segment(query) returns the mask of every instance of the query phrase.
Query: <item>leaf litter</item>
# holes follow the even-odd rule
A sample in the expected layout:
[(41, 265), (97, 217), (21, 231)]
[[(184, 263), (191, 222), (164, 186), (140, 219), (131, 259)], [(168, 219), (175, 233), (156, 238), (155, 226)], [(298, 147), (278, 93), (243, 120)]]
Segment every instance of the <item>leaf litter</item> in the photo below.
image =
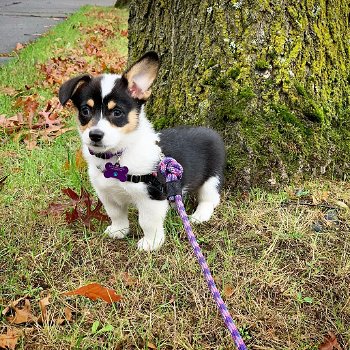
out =
[[(38, 64), (37, 69), (43, 74), (43, 78), (35, 83), (36, 88), (50, 89), (56, 95), (63, 80), (71, 76), (87, 72), (91, 74), (100, 74), (105, 72), (120, 73), (126, 66), (126, 57), (115, 52), (110, 52), (106, 46), (107, 40), (115, 40), (115, 33), (119, 32), (120, 36), (126, 36), (127, 32), (119, 30), (120, 20), (114, 15), (109, 15), (97, 10), (95, 14), (87, 14), (97, 19), (103, 19), (103, 23), (88, 28), (80, 27), (85, 39), (78, 42), (74, 49), (62, 48), (55, 51), (52, 58), (44, 64)], [(55, 96), (43, 105), (40, 96), (36, 93), (17, 99), (13, 106), (21, 111), (12, 116), (0, 115), (0, 130), (9, 135), (14, 135), (15, 140), (24, 142), (28, 150), (32, 150), (38, 147), (38, 142), (49, 142), (61, 135), (73, 129), (66, 125), (73, 110), (63, 110)], [(0, 87), (0, 92), (13, 97), (21, 94), (22, 92), (10, 86)], [(18, 43), (16, 49), (21, 50), (24, 46)], [(26, 85), (24, 90), (31, 90)]]
[[(124, 70), (126, 62), (126, 57), (115, 52), (109, 52), (105, 45), (107, 39), (115, 40), (115, 32), (127, 37), (127, 31), (119, 31), (119, 20), (114, 14), (96, 11), (86, 14), (92, 17), (103, 19), (105, 24), (85, 29), (86, 39), (80, 41), (72, 50), (67, 48), (56, 50), (46, 64), (41, 64), (36, 67), (43, 74), (44, 78), (35, 83), (35, 91), (42, 89), (51, 90), (53, 94), (57, 95), (59, 86), (65, 78), (88, 71), (92, 74), (99, 74), (105, 72), (118, 73)], [(19, 142), (23, 142), (29, 150), (36, 148), (39, 142), (48, 142), (68, 131), (73, 130), (67, 125), (73, 110), (63, 110), (56, 97), (44, 102), (39, 93), (28, 94), (32, 88), (26, 85), (21, 90), (10, 86), (0, 87), (0, 93), (17, 98), (12, 105), (19, 111), (13, 115), (0, 115), (0, 132), (10, 135)], [(26, 296), (11, 302), (2, 312), (5, 320), (12, 325), (19, 325), (27, 327), (21, 330), (8, 326), (5, 334), (0, 334), (0, 348), (15, 349), (17, 343), (20, 336), (34, 328), (27, 328), (33, 324), (38, 325), (49, 322), (50, 318), (49, 310), (51, 302), (49, 294), (39, 300), (40, 315), (36, 315), (32, 310), (32, 300)], [(97, 203), (95, 208), (88, 192), (82, 189), (80, 195), (67, 188), (64, 192), (70, 197), (70, 203), (51, 203), (46, 211), (52, 214), (61, 213), (74, 203), (74, 209), (66, 217), (69, 222), (81, 219), (84, 224), (90, 226), (93, 218), (100, 220), (108, 220), (107, 216), (99, 211), (103, 204)], [(81, 294), (94, 300), (101, 299), (109, 303), (118, 301), (122, 298), (112, 290), (94, 283), (66, 293), (69, 295)], [(53, 319), (56, 325), (60, 325), (73, 320), (72, 308), (65, 305), (64, 316)], [(81, 156), (76, 162), (76, 169), (85, 167), (84, 161)], [(129, 285), (136, 283), (131, 277), (125, 276), (125, 283)], [(17, 43), (16, 51), (24, 49), (24, 45)], [(0, 185), (3, 186), (7, 176), (3, 176), (0, 180)]]
[(21, 331), (15, 328), (9, 327), (8, 326), (6, 333), (7, 334), (0, 334), (0, 349), (4, 349), (15, 350), (18, 340), (22, 333)]
[(332, 332), (328, 332), (328, 335), (325, 336), (324, 342), (319, 345), (318, 349), (321, 350), (331, 350), (335, 349), (336, 350), (343, 350), (339, 343), (338, 342), (336, 335)]
[(62, 107), (59, 102), (57, 97), (54, 97), (46, 102), (45, 107), (39, 110), (39, 96), (34, 94), (23, 98), (18, 98), (15, 103), (15, 108), (21, 108), (22, 111), (13, 116), (8, 118), (4, 115), (0, 115), (0, 129), (2, 129), (5, 134), (15, 134), (14, 139), (18, 141), (23, 140), (29, 150), (36, 148), (38, 140), (48, 142), (68, 131), (72, 130), (75, 128), (66, 127), (66, 121), (64, 118), (68, 116), (68, 114), (62, 111)]
[[(32, 307), (31, 298), (27, 296), (22, 297), (12, 302), (2, 311), (2, 315), (11, 326), (7, 326), (5, 334), (0, 334), (0, 349), (15, 349), (17, 343), (19, 338), (24, 333), (29, 332), (33, 329), (28, 327), (34, 325), (37, 327), (44, 324), (52, 325), (55, 324), (60, 326), (68, 322), (73, 322), (73, 312), (72, 307), (66, 305), (64, 308), (64, 317), (55, 317), (51, 315), (48, 308), (51, 303), (51, 294), (48, 293), (40, 299), (38, 303), (40, 311), (40, 315), (37, 316), (33, 314)], [(95, 300), (100, 299), (110, 304), (121, 300), (122, 296), (117, 294), (113, 289), (105, 287), (97, 283), (91, 283), (89, 284), (68, 292), (63, 293), (64, 296), (69, 296), (78, 295), (83, 296), (95, 301)], [(24, 326), (25, 328), (20, 329), (12, 327), (13, 325), (20, 326)]]

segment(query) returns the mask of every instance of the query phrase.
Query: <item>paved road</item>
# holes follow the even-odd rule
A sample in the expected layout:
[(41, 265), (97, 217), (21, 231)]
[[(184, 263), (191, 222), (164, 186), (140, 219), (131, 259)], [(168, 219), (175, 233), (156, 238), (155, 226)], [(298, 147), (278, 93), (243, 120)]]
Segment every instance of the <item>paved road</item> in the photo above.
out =
[[(0, 54), (5, 54), (10, 52), (15, 48), (17, 43), (23, 43), (34, 40), (41, 34), (48, 30), (52, 26), (65, 19), (70, 14), (84, 5), (114, 6), (115, 0), (21, 0), (0, 0)], [(0, 63), (6, 62), (9, 58), (0, 57)]]

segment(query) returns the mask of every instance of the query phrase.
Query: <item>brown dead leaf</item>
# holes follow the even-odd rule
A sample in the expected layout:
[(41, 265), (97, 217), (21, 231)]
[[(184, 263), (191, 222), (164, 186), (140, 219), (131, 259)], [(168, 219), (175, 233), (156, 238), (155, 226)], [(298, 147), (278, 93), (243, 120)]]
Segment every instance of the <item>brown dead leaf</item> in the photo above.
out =
[(50, 305), (50, 301), (48, 300), (52, 297), (51, 296), (49, 293), (47, 296), (42, 298), (39, 302), (39, 305), (41, 312), (40, 320), (37, 321), (40, 323), (42, 323), (47, 321), (48, 319), (48, 315), (47, 306)]
[(14, 328), (7, 328), (7, 330), (6, 334), (0, 334), (0, 349), (5, 349), (14, 350), (18, 341), (18, 339), (22, 333), (22, 332)]
[(3, 310), (2, 314), (5, 316), (6, 320), (12, 324), (32, 323), (37, 321), (37, 319), (31, 312), (31, 305), (30, 301), (27, 297), (23, 297), (13, 302)]
[(4, 87), (0, 87), (0, 94), (5, 94), (5, 95), (13, 97), (14, 96), (18, 94), (17, 90), (11, 87), (3, 86)]
[(329, 191), (324, 191), (322, 192), (320, 197), (321, 201), (327, 202), (329, 197)]
[(157, 346), (154, 344), (150, 342), (148, 342), (147, 345), (148, 348), (151, 349), (157, 349)]
[(24, 45), (20, 43), (17, 43), (15, 49), (17, 51), (18, 51), (24, 48)]
[(47, 209), (40, 212), (40, 215), (44, 215), (44, 216), (48, 215), (57, 216), (61, 216), (67, 209), (68, 205), (65, 203), (50, 203)]
[(38, 148), (37, 143), (36, 135), (29, 133), (28, 133), (24, 139), (25, 140), (23, 140), (26, 145), (26, 147), (28, 150), (32, 150)]
[(122, 297), (121, 296), (116, 294), (114, 290), (104, 287), (97, 283), (92, 283), (85, 286), (84, 286), (72, 291), (64, 293), (64, 295), (68, 296), (75, 295), (79, 295), (84, 296), (92, 300), (102, 299), (108, 303), (111, 303), (120, 301)]
[(318, 349), (321, 350), (332, 350), (334, 349), (339, 350), (343, 350), (338, 342), (336, 337), (334, 333), (332, 332), (328, 332), (328, 335), (326, 335), (323, 343), (319, 345)]
[(122, 280), (126, 286), (133, 286), (137, 284), (138, 282), (138, 280), (130, 276), (129, 273), (125, 272), (122, 272), (120, 275)]
[(223, 290), (223, 292), (224, 296), (228, 298), (230, 297), (234, 294), (234, 290), (232, 286), (228, 285), (226, 285)]
[(72, 309), (70, 307), (66, 306), (64, 310), (64, 312), (65, 318), (59, 318), (56, 320), (56, 324), (59, 325), (61, 325), (67, 322), (72, 322)]
[(64, 310), (66, 320), (69, 322), (72, 321), (72, 309), (70, 307), (66, 306)]
[(311, 195), (312, 204), (314, 205), (318, 205), (319, 203), (318, 199), (315, 197), (317, 196)]
[(22, 128), (24, 124), (23, 117), (21, 113), (18, 113), (18, 114), (12, 117), (7, 118), (5, 115), (0, 115), (0, 127), (2, 127), (5, 133), (10, 134), (14, 133)]

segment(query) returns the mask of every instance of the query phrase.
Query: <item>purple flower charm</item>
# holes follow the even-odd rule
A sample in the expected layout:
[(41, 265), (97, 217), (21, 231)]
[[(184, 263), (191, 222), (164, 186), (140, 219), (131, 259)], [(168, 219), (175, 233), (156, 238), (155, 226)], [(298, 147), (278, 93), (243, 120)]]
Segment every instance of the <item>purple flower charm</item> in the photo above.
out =
[(107, 178), (115, 178), (123, 182), (127, 181), (127, 177), (128, 169), (126, 166), (121, 167), (117, 162), (114, 166), (112, 163), (109, 162), (105, 164), (104, 177)]

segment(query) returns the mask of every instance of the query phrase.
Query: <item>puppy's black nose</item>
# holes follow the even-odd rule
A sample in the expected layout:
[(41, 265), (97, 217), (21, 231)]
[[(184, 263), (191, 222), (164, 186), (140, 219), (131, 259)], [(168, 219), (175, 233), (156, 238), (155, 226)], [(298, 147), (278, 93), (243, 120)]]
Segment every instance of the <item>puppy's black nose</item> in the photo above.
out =
[(92, 141), (97, 142), (101, 141), (104, 135), (104, 132), (98, 129), (94, 129), (89, 132), (89, 136)]

